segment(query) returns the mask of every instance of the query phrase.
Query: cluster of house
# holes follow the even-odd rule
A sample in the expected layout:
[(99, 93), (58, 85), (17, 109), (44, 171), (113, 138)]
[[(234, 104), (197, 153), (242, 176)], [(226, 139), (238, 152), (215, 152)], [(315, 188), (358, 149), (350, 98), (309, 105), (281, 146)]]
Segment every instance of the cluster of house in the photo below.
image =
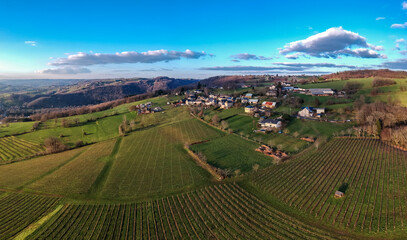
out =
[(305, 89), (297, 87), (287, 86), (288, 87), (283, 87), (282, 90), (286, 92), (292, 92), (309, 95), (316, 96), (331, 96), (335, 94), (335, 91), (329, 88), (315, 88)]
[(188, 105), (199, 105), (214, 106), (218, 106), (224, 109), (232, 108), (236, 100), (235, 98), (230, 96), (224, 95), (216, 96), (211, 94), (209, 97), (201, 96), (196, 97), (195, 95), (191, 95), (185, 100), (185, 104)]
[(257, 105), (259, 101), (259, 99), (253, 97), (253, 94), (249, 93), (247, 94), (237, 98), (227, 95), (216, 95), (210, 94), (208, 97), (204, 96), (189, 95), (185, 102), (186, 105), (199, 105), (214, 106), (218, 106), (223, 109), (228, 109), (232, 107), (233, 107), (236, 102), (241, 102), (242, 104), (246, 104)]
[(278, 129), (282, 127), (282, 123), (280, 120), (276, 119), (269, 119), (266, 117), (270, 117), (272, 114), (271, 108), (272, 109), (276, 108), (277, 103), (276, 102), (272, 102), (264, 101), (261, 105), (261, 107), (249, 105), (245, 107), (245, 112), (251, 114), (252, 114), (256, 117), (260, 117), (258, 123), (261, 127), (261, 130), (268, 131), (270, 131), (274, 129)]
[(140, 114), (147, 114), (152, 113), (159, 112), (163, 111), (163, 108), (159, 107), (154, 107), (153, 104), (154, 103), (148, 102), (144, 104), (142, 104), (136, 105), (135, 108), (137, 109), (137, 113)]

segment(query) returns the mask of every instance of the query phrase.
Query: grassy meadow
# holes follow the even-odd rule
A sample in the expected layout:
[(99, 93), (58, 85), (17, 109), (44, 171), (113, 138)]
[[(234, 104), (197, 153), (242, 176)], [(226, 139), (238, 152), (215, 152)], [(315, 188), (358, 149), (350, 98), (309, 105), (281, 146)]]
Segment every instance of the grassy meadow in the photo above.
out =
[(208, 173), (196, 165), (196, 163), (188, 156), (183, 148), (184, 144), (212, 139), (223, 134), (219, 131), (207, 126), (195, 119), (190, 119), (163, 126), (135, 132), (124, 138), (113, 164), (105, 185), (101, 193), (102, 197), (111, 198), (135, 198), (144, 197), (147, 195), (156, 195), (179, 191), (182, 189), (190, 189), (207, 184), (209, 179)]

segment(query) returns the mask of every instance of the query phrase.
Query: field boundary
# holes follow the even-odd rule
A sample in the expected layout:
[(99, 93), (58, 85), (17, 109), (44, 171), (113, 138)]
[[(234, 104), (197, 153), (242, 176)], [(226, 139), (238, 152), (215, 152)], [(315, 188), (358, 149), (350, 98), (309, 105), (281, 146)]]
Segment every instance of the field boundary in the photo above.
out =
[(51, 218), (55, 215), (62, 209), (64, 205), (62, 204), (60, 205), (59, 205), (51, 212), (41, 218), (37, 221), (30, 225), (19, 233), (16, 237), (13, 238), (16, 240), (21, 240), (25, 239), (30, 235), (33, 233), (44, 224)]
[(205, 162), (196, 154), (191, 150), (188, 146), (184, 145), (184, 148), (187, 152), (196, 162), (199, 166), (206, 170), (218, 181), (220, 181), (224, 179), (224, 177), (217, 173), (214, 169), (214, 167), (209, 164)]
[(103, 187), (106, 181), (113, 163), (120, 148), (120, 147), (123, 137), (119, 137), (116, 141), (111, 153), (108, 157), (108, 159), (105, 164), (105, 165), (91, 186), (88, 192), (89, 195), (99, 195), (100, 191)]

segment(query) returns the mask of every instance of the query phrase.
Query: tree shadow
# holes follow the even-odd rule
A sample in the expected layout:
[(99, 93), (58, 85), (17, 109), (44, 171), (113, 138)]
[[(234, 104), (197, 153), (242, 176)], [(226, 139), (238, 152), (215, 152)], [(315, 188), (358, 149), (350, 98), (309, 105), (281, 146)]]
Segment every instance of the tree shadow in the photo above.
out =
[(341, 192), (345, 193), (348, 188), (349, 184), (347, 183), (343, 183), (339, 188), (338, 190)]

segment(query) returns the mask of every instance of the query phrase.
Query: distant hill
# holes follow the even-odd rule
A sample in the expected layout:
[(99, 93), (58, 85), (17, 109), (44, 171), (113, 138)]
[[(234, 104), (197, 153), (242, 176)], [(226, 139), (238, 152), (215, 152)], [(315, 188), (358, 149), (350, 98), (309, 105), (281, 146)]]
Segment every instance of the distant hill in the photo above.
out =
[(165, 90), (174, 89), (180, 86), (188, 85), (196, 82), (196, 80), (184, 79), (177, 79), (165, 77), (160, 77), (152, 79), (127, 79), (105, 80), (101, 80), (89, 81), (63, 88), (52, 94), (46, 94), (34, 99), (27, 103), (27, 107), (32, 108), (57, 108), (71, 106), (78, 106), (101, 103), (118, 99), (133, 95), (145, 93), (151, 93), (160, 90)]
[(339, 79), (344, 80), (354, 78), (364, 78), (373, 77), (394, 78), (407, 78), (407, 72), (403, 71), (394, 71), (387, 69), (382, 69), (378, 70), (359, 70), (347, 71), (329, 74), (328, 75), (324, 75), (321, 77), (328, 80), (335, 79)]
[(242, 76), (236, 75), (238, 76), (217, 76), (208, 78), (200, 81), (203, 84), (209, 87), (218, 86), (222, 86), (230, 84), (234, 84), (246, 82), (254, 79), (259, 78), (259, 76), (251, 75), (245, 75), (247, 76), (240, 75)]

